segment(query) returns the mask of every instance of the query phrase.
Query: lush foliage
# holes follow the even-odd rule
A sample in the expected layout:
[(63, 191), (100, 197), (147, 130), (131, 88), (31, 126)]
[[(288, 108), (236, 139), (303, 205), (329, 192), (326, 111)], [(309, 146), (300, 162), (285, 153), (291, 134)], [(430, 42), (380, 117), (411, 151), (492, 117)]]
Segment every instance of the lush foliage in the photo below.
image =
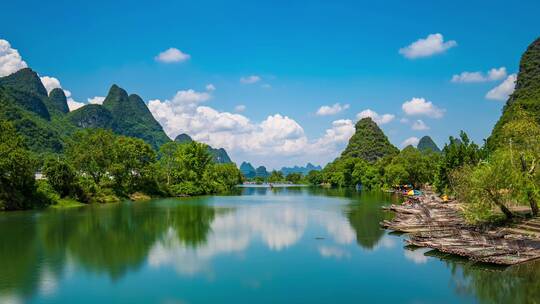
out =
[(0, 210), (7, 210), (26, 209), (45, 204), (47, 203), (38, 194), (34, 176), (37, 167), (37, 163), (31, 152), (26, 149), (22, 137), (17, 134), (15, 129), (12, 124), (0, 120)]

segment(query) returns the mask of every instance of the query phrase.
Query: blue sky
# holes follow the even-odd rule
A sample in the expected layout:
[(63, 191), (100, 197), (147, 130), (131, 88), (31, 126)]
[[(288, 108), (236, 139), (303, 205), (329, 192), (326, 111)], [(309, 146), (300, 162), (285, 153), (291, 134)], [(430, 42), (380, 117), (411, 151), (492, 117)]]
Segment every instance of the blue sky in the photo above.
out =
[[(368, 109), (392, 119), (379, 117), (380, 125), (395, 145), (400, 147), (409, 138), (431, 135), (439, 145), (464, 128), (477, 143), (487, 137), (505, 102), (486, 98), (486, 93), (507, 81), (506, 90), (518, 68), (519, 58), (529, 43), (539, 36), (537, 17), (540, 7), (539, 1), (521, 1), (511, 4), (507, 1), (406, 1), (387, 1), (380, 3), (353, 1), (191, 1), (146, 2), (94, 1), (85, 3), (28, 1), (23, 4), (12, 1), (3, 4), (0, 13), (0, 36), (19, 52), (22, 59), (42, 76), (55, 77), (76, 102), (86, 103), (89, 98), (105, 96), (110, 85), (115, 83), (148, 101), (154, 100), (152, 111), (171, 136), (185, 132), (202, 141), (226, 147), (236, 162), (246, 160), (272, 168), (308, 162), (324, 163), (336, 157), (345, 144), (359, 113)], [(173, 47), (190, 57), (167, 63), (157, 59), (160, 53)], [(337, 104), (346, 109), (332, 115), (317, 115), (318, 108)], [(411, 52), (401, 51), (420, 39), (427, 39), (428, 46), (422, 44)], [(404, 104), (416, 97), (416, 101), (404, 111)], [(463, 72), (478, 73), (452, 79)], [(253, 83), (241, 83), (252, 76)]]

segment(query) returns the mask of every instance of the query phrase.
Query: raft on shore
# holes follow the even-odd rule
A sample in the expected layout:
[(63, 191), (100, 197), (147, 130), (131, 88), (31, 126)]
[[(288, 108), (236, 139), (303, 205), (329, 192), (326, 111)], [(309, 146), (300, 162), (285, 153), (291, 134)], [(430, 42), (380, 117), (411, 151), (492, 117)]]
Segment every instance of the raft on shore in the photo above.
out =
[(453, 254), (465, 257), (473, 261), (503, 265), (511, 265), (521, 263), (540, 258), (540, 219), (526, 220), (516, 224), (512, 227), (505, 227), (481, 228), (467, 224), (459, 211), (459, 204), (453, 201), (444, 202), (431, 191), (426, 191), (425, 195), (409, 200), (403, 205), (393, 205), (383, 208), (396, 213), (395, 217), (392, 221), (386, 220), (380, 223), (382, 227), (395, 231), (410, 234), (406, 241), (407, 245), (432, 248), (448, 254)]

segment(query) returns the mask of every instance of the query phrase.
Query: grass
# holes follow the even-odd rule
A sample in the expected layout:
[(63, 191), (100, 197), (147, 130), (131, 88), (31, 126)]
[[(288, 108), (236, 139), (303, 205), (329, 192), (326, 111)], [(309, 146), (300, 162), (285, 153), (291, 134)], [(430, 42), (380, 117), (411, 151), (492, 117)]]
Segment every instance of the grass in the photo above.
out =
[(56, 204), (50, 206), (49, 208), (58, 209), (70, 208), (77, 207), (85, 206), (86, 205), (75, 200), (68, 198), (62, 198), (64, 199), (59, 199)]

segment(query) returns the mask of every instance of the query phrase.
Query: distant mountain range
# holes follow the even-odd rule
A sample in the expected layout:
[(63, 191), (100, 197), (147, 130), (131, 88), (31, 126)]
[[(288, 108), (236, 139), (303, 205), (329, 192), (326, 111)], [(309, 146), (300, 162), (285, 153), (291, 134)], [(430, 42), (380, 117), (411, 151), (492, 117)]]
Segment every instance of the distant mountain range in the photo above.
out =
[(255, 169), (252, 165), (251, 163), (243, 161), (239, 168), (239, 169), (243, 175), (247, 178), (251, 178), (260, 177), (265, 178), (269, 176), (270, 176), (270, 174), (264, 166), (260, 166)]
[(310, 171), (314, 171), (312, 170), (319, 171), (323, 169), (320, 165), (316, 166), (310, 163), (309, 162), (305, 167), (293, 166), (295, 167), (282, 167), (280, 171), (282, 172), (284, 176), (286, 176), (292, 173), (299, 173), (303, 175), (307, 175)]
[(421, 151), (430, 151), (438, 153), (442, 151), (440, 149), (432, 139), (432, 138), (428, 136), (425, 136), (421, 138), (417, 146), (417, 149)]
[[(171, 141), (161, 126), (154, 118), (143, 99), (134, 93), (130, 95), (123, 89), (116, 85), (112, 85), (102, 105), (94, 104), (88, 104), (74, 111), (69, 111), (67, 100), (63, 90), (58, 88), (54, 89), (48, 94), (37, 73), (29, 68), (24, 68), (10, 75), (0, 78), (0, 118), (12, 122), (19, 133), (23, 136), (28, 147), (36, 153), (62, 153), (65, 140), (77, 130), (85, 128), (102, 128), (109, 129), (118, 134), (142, 139), (157, 150), (163, 144)], [(209, 150), (215, 161), (221, 163), (230, 163), (231, 160), (224, 149), (215, 149), (209, 146)], [(184, 134), (177, 137), (177, 142), (187, 139), (192, 140), (188, 135)]]
[[(232, 163), (232, 161), (228, 155), (225, 149), (222, 148), (216, 149), (208, 145), (208, 150), (211, 155), (212, 155), (214, 162), (219, 163)], [(175, 138), (175, 142), (184, 143), (189, 143), (193, 141), (193, 139), (188, 135), (184, 133), (182, 133)]]

